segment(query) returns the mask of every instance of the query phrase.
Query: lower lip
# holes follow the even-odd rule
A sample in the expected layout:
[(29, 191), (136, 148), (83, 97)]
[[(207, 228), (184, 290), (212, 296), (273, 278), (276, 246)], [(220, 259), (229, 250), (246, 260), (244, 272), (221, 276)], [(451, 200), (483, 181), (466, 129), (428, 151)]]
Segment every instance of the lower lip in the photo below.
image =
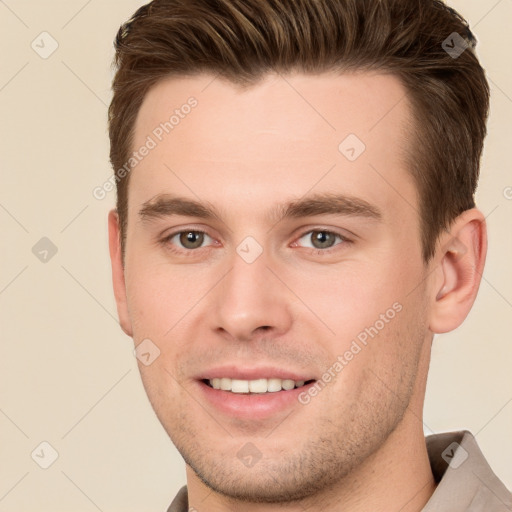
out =
[(209, 386), (202, 381), (198, 381), (200, 391), (207, 401), (224, 414), (242, 419), (264, 419), (282, 411), (295, 405), (301, 405), (298, 398), (300, 394), (308, 390), (315, 382), (290, 390), (284, 390), (277, 392), (258, 393), (250, 394), (233, 393), (229, 391), (215, 389)]

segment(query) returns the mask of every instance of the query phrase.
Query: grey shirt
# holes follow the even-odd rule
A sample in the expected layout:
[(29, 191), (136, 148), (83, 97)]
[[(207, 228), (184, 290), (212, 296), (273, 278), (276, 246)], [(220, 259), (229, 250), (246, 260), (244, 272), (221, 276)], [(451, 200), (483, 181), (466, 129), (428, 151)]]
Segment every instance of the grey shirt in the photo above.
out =
[[(426, 444), (433, 475), (438, 485), (422, 512), (512, 512), (512, 495), (492, 471), (479, 448), (473, 435), (467, 431), (459, 431), (433, 435), (426, 437)], [(171, 504), (167, 512), (188, 512), (188, 504), (187, 489), (185, 485), (180, 490)]]

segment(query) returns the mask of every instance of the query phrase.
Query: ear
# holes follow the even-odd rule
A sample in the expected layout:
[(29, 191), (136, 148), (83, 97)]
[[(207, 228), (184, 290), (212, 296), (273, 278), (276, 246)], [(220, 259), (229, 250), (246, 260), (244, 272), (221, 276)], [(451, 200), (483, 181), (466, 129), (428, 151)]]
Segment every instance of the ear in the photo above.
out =
[(476, 298), (481, 280), (487, 249), (487, 234), (485, 218), (478, 209), (474, 208), (462, 213), (452, 224), (449, 231), (441, 235), (438, 243), (435, 258), (436, 269), (434, 273), (430, 312), (430, 330), (435, 333), (441, 333), (448, 332), (458, 327), (464, 320), (468, 314)]
[(110, 210), (108, 217), (109, 244), (112, 272), (113, 287), (116, 302), (120, 325), (123, 330), (128, 336), (133, 337), (133, 332), (131, 322), (128, 311), (127, 302), (125, 280), (120, 239), (119, 217), (116, 210)]

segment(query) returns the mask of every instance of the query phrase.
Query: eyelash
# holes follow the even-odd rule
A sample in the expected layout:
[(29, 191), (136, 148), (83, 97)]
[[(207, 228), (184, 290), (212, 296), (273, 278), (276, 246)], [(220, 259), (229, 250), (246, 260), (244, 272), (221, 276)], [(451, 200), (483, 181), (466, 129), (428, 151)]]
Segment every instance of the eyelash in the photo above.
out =
[[(166, 236), (161, 240), (161, 244), (167, 248), (167, 249), (176, 254), (186, 256), (194, 256), (200, 249), (204, 249), (207, 247), (201, 247), (194, 249), (178, 249), (172, 244), (169, 242), (176, 236), (185, 233), (201, 233), (207, 236), (209, 236), (207, 232), (201, 229), (189, 229), (185, 230), (176, 231)], [(309, 249), (318, 255), (327, 255), (340, 249), (335, 249), (340, 245), (353, 244), (353, 241), (340, 233), (330, 230), (319, 228), (313, 228), (315, 229), (310, 229), (302, 233), (297, 239), (298, 240), (309, 234), (316, 232), (331, 234), (340, 239), (342, 243), (335, 244), (335, 245), (326, 249), (312, 248), (305, 248)]]
[(199, 229), (189, 229), (185, 230), (176, 231), (164, 237), (161, 241), (162, 245), (168, 249), (173, 253), (177, 254), (181, 256), (194, 256), (197, 251), (206, 247), (200, 247), (196, 249), (178, 249), (172, 244), (170, 242), (172, 238), (183, 233), (201, 233), (207, 236), (209, 236), (207, 232), (203, 230)]

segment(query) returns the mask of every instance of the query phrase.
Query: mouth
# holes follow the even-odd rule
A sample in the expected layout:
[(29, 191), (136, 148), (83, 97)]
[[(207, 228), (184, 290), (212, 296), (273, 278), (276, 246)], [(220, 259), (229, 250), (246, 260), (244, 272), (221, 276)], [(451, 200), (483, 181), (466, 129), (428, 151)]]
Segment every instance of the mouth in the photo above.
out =
[(236, 379), (227, 377), (217, 377), (210, 379), (201, 379), (204, 384), (213, 389), (223, 391), (234, 394), (244, 394), (244, 395), (277, 393), (284, 391), (289, 391), (307, 386), (315, 381), (314, 379), (306, 380), (298, 380), (274, 378), (261, 378), (249, 380)]
[(225, 418), (242, 420), (250, 422), (271, 421), (296, 408), (303, 410), (301, 396), (317, 383), (316, 374), (310, 370), (286, 368), (282, 365), (250, 365), (244, 362), (227, 363), (223, 365), (203, 370), (200, 374), (195, 377), (199, 399), (207, 406), (207, 410), (213, 411)]
[(210, 379), (197, 379), (199, 396), (210, 406), (223, 416), (232, 419), (237, 419), (250, 422), (270, 420), (275, 417), (277, 418), (291, 409), (298, 408), (304, 409), (300, 397), (303, 393), (307, 393), (309, 389), (317, 381), (313, 379), (305, 380), (299, 380), (272, 378), (258, 378), (249, 380), (235, 379), (224, 377), (217, 377)]

